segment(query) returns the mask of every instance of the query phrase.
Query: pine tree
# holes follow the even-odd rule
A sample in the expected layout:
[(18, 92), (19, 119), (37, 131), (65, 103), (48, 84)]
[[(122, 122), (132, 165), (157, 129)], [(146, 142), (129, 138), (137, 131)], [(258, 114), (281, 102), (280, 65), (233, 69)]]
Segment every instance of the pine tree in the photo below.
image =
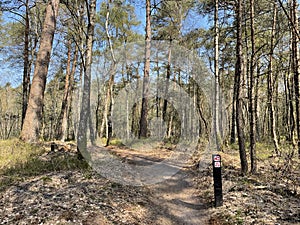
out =
[(21, 135), (21, 139), (27, 142), (35, 142), (39, 140), (42, 120), (42, 116), (44, 100), (44, 93), (46, 85), (46, 81), (50, 59), (53, 41), (54, 34), (56, 27), (56, 18), (58, 14), (59, 4), (59, 0), (50, 0), (48, 4), (46, 9), (46, 13), (42, 31), (40, 45), (35, 64), (35, 69), (32, 83), (29, 96), (29, 100), (27, 109), (22, 129)]

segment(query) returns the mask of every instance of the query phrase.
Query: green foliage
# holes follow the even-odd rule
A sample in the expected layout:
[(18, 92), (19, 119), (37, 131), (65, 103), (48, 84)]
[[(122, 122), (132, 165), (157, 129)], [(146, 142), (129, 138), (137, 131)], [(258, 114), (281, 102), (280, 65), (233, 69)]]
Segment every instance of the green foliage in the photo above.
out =
[(187, 0), (185, 1), (162, 1), (159, 8), (157, 8), (153, 16), (153, 33), (154, 39), (163, 40), (177, 40), (179, 41), (182, 35), (182, 28), (184, 21), (187, 16), (189, 11), (194, 5), (194, 1)]
[(11, 46), (18, 45), (22, 45), (23, 43), (24, 28), (23, 24), (15, 22), (4, 23), (3, 29), (5, 29), (5, 32), (1, 39), (4, 45)]
[(114, 1), (109, 5), (109, 9), (108, 9), (106, 1), (101, 3), (100, 11), (97, 15), (96, 20), (98, 25), (96, 26), (95, 35), (96, 39), (103, 42), (107, 40), (105, 23), (106, 23), (107, 10), (109, 10), (108, 26), (108, 28), (114, 47), (115, 48), (119, 46), (125, 42), (129, 43), (138, 40), (140, 36), (133, 29), (141, 23), (137, 20), (135, 14), (133, 5), (128, 4), (123, 1)]

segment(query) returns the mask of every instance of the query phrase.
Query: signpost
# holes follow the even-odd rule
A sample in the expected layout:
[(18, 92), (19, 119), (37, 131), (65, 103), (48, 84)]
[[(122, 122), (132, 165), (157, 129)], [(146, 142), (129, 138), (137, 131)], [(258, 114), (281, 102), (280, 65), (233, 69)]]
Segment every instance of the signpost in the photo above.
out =
[(216, 154), (212, 155), (213, 170), (214, 188), (214, 197), (215, 201), (214, 203), (215, 207), (218, 207), (223, 205), (222, 185), (221, 165), (221, 156), (217, 154)]

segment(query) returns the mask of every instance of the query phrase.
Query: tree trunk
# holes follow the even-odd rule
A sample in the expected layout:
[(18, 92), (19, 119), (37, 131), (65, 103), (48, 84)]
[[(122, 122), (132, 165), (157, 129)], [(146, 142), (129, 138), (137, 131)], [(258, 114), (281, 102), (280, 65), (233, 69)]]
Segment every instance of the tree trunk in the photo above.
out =
[(67, 137), (67, 131), (69, 110), (71, 105), (71, 95), (75, 71), (76, 70), (77, 54), (77, 48), (76, 48), (71, 68), (71, 51), (72, 50), (71, 39), (69, 39), (68, 42), (68, 52), (67, 65), (66, 72), (65, 85), (64, 92), (61, 109), (57, 124), (57, 139), (58, 139), (64, 142)]
[(54, 34), (56, 26), (56, 18), (58, 13), (59, 5), (59, 0), (51, 0), (48, 4), (46, 11), (41, 37), (40, 46), (35, 64), (35, 68), (31, 87), (30, 92), (28, 105), (21, 133), (21, 139), (27, 142), (35, 142), (39, 140), (40, 134), (41, 125), (44, 100), (44, 93), (45, 89), (48, 70), (53, 41)]
[(254, 5), (254, 0), (250, 0), (250, 8), (251, 38), (251, 51), (250, 70), (249, 85), (248, 92), (249, 106), (249, 110), (250, 138), (250, 151), (251, 169), (251, 173), (256, 173), (257, 171), (256, 149), (256, 138), (255, 117), (256, 113), (254, 101), (254, 90), (255, 82), (254, 73), (256, 64), (255, 60), (256, 60), (255, 36), (254, 19), (254, 12), (255, 14)]
[(113, 90), (114, 80), (116, 68), (116, 62), (112, 41), (109, 33), (109, 29), (108, 24), (109, 26), (110, 9), (110, 5), (111, 1), (109, 0), (107, 3), (107, 9), (105, 25), (106, 35), (107, 40), (112, 60), (112, 65), (110, 71), (106, 96), (106, 98), (104, 108), (103, 117), (101, 126), (100, 131), (100, 138), (102, 137), (104, 129), (105, 126), (106, 128), (106, 138), (108, 139), (108, 128), (109, 119), (111, 112), (112, 99), (113, 95)]
[(230, 143), (233, 144), (236, 142), (236, 106), (235, 102), (236, 98), (236, 92), (235, 94), (236, 88), (236, 84), (234, 81), (233, 93), (232, 102), (231, 119), (230, 136)]
[(260, 74), (259, 61), (258, 59), (256, 65), (257, 73), (256, 71), (257, 76), (255, 84), (255, 93), (254, 104), (255, 120), (256, 138), (257, 141), (259, 142), (261, 139), (261, 135), (260, 122), (259, 118), (260, 118), (258, 109), (259, 95), (259, 90), (260, 80), (259, 76)]
[(295, 126), (294, 109), (293, 98), (294, 94), (293, 87), (293, 79), (289, 74), (287, 81), (288, 94), (289, 104), (289, 112), (288, 116), (289, 120), (289, 125), (290, 139), (293, 145), (296, 146), (295, 139), (295, 133), (294, 135), (295, 130)]
[(93, 48), (94, 30), (95, 24), (96, 4), (96, 0), (90, 0), (89, 4), (87, 0), (86, 0), (86, 4), (88, 15), (88, 23), (86, 41), (86, 50), (84, 70), (84, 80), (82, 98), (82, 104), (81, 108), (79, 124), (77, 142), (78, 140), (78, 150), (79, 155), (83, 156), (87, 159), (88, 156), (86, 150), (87, 146), (87, 142), (88, 136), (87, 138), (88, 125), (90, 129), (90, 138), (92, 143), (94, 143), (94, 136), (93, 138), (94, 133), (91, 127), (91, 116), (90, 101), (91, 79), (92, 52)]
[(293, 19), (294, 26), (292, 30), (292, 52), (293, 58), (294, 84), (295, 97), (296, 111), (296, 121), (297, 141), (298, 155), (300, 159), (300, 108), (300, 102), (299, 81), (300, 66), (299, 45), (299, 26), (297, 12), (298, 14), (298, 4), (297, 0), (293, 0), (292, 11), (292, 21)]
[(214, 22), (215, 31), (214, 42), (215, 47), (214, 64), (214, 70), (215, 74), (214, 81), (214, 98), (215, 102), (214, 107), (214, 114), (213, 123), (214, 135), (216, 146), (216, 148), (219, 152), (220, 148), (221, 140), (219, 125), (220, 120), (219, 119), (219, 113), (220, 109), (219, 108), (220, 104), (219, 83), (219, 15), (218, 17), (219, 1), (215, 0)]
[(21, 126), (23, 126), (23, 123), (25, 118), (27, 107), (30, 83), (30, 76), (29, 57), (29, 36), (30, 30), (29, 11), (29, 0), (26, 0), (25, 7), (26, 7), (25, 16), (25, 22), (24, 41), (24, 63), (23, 76), (22, 105), (22, 117)]
[(68, 138), (74, 139), (74, 137), (70, 137), (70, 126), (72, 123), (72, 118), (70, 118), (72, 110), (73, 93), (74, 89), (74, 78), (76, 71), (77, 67), (78, 53), (78, 48), (76, 45), (75, 49), (73, 61), (72, 68), (70, 76), (69, 86), (68, 90), (67, 107), (67, 111), (65, 115), (64, 113), (63, 122), (61, 122), (67, 126), (63, 127), (63, 139), (70, 139)]
[(163, 110), (162, 115), (163, 115), (162, 117), (164, 121), (166, 121), (167, 109), (168, 102), (166, 98), (168, 93), (169, 83), (169, 82), (171, 75), (171, 63), (172, 47), (172, 41), (170, 41), (170, 43), (168, 51), (168, 59), (166, 75), (166, 81), (165, 94), (164, 92), (165, 96), (163, 102)]
[(60, 141), (64, 141), (63, 132), (64, 134), (63, 130), (65, 129), (65, 123), (63, 123), (63, 118), (66, 117), (67, 109), (67, 103), (69, 91), (68, 91), (70, 83), (70, 78), (71, 56), (71, 41), (69, 38), (68, 42), (68, 46), (67, 63), (65, 79), (65, 82), (64, 93), (62, 101), (61, 110), (57, 123), (57, 137), (55, 138), (62, 140)]
[(248, 164), (246, 154), (245, 143), (245, 139), (243, 127), (242, 103), (241, 98), (241, 85), (242, 81), (241, 78), (243, 78), (243, 67), (242, 44), (242, 6), (241, 1), (243, 0), (239, 0), (237, 1), (236, 14), (237, 37), (236, 50), (236, 54), (235, 77), (235, 92), (236, 114), (236, 121), (237, 133), (238, 137), (239, 151), (241, 166), (241, 171), (242, 175), (246, 175), (248, 171)]
[(275, 154), (279, 154), (279, 148), (276, 130), (276, 122), (274, 112), (273, 92), (274, 90), (273, 83), (274, 85), (273, 70), (273, 61), (274, 43), (275, 35), (277, 11), (276, 4), (275, 2), (273, 5), (274, 14), (273, 12), (273, 17), (272, 34), (270, 46), (269, 60), (268, 77), (268, 108), (270, 120), (270, 130), (275, 150)]
[(146, 26), (145, 47), (145, 60), (144, 67), (143, 88), (142, 105), (140, 121), (139, 138), (143, 138), (147, 137), (148, 129), (147, 119), (148, 115), (148, 106), (149, 86), (150, 65), (151, 47), (151, 2), (150, 0), (146, 0)]

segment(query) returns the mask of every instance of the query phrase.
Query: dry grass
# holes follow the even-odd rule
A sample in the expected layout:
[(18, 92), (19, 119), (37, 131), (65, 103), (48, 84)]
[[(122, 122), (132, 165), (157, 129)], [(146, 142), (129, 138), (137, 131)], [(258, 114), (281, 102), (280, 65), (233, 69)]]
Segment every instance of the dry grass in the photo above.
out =
[(15, 183), (15, 182), (22, 181), (30, 177), (41, 175), (51, 172), (58, 171), (81, 170), (90, 170), (86, 162), (78, 159), (76, 154), (69, 152), (49, 152), (49, 149), (41, 145), (36, 145), (25, 143), (17, 139), (12, 139), (10, 140), (6, 140), (0, 141), (0, 190), (2, 190)]
[(3, 170), (14, 168), (29, 161), (32, 157), (39, 155), (45, 152), (45, 149), (37, 146), (25, 143), (17, 139), (11, 139), (9, 140), (1, 140), (0, 143), (0, 171), (3, 172)]

